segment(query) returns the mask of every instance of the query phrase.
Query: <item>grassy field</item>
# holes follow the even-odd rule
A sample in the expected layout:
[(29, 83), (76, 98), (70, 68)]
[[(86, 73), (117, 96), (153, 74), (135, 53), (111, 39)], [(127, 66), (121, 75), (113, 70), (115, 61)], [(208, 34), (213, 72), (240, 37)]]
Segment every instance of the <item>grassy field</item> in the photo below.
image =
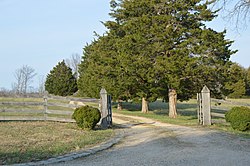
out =
[(85, 131), (80, 129), (73, 123), (44, 122), (0, 122), (0, 165), (7, 164), (19, 163), (44, 159), (79, 150), (80, 149), (92, 146), (104, 141), (111, 137), (113, 134), (113, 130), (105, 130)]
[[(197, 103), (195, 99), (193, 99), (186, 102), (178, 102), (177, 105), (178, 118), (174, 119), (168, 117), (168, 103), (164, 103), (159, 100), (153, 103), (150, 103), (149, 106), (150, 111), (147, 114), (141, 113), (141, 106), (140, 104), (132, 103), (127, 103), (129, 102), (122, 103), (123, 107), (123, 111), (118, 111), (116, 108), (117, 104), (113, 104), (113, 111), (119, 113), (135, 116), (140, 116), (149, 118), (157, 120), (162, 122), (181, 125), (193, 126), (202, 127), (198, 125), (197, 112)], [(214, 129), (222, 130), (228, 132), (241, 135), (250, 138), (250, 131), (244, 132), (236, 131), (231, 128), (230, 124), (225, 122), (225, 120), (222, 116), (231, 108), (235, 106), (239, 106), (232, 103), (231, 102), (237, 101), (239, 104), (242, 103), (243, 104), (250, 103), (250, 99), (245, 99), (241, 102), (238, 98), (237, 100), (231, 99), (230, 102), (224, 102), (219, 103), (215, 101), (211, 102), (212, 111), (212, 119), (213, 125), (209, 126), (209, 128)]]

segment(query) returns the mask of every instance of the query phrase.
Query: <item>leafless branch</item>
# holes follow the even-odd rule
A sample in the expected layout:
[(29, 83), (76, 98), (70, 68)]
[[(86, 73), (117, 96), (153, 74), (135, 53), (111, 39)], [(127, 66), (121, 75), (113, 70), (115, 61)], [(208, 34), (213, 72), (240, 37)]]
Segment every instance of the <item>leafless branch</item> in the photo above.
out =
[(33, 68), (26, 65), (23, 66), (15, 71), (14, 76), (16, 80), (16, 81), (13, 85), (13, 87), (12, 87), (14, 91), (18, 94), (26, 94), (27, 92), (27, 90), (29, 86), (36, 74), (34, 69)]
[(73, 73), (74, 73), (77, 79), (79, 77), (78, 68), (78, 67), (81, 62), (81, 56), (78, 54), (72, 54), (70, 58), (65, 60), (67, 61), (66, 62), (67, 66), (71, 68)]
[(242, 29), (246, 28), (250, 20), (250, 0), (217, 0), (217, 2), (221, 2), (221, 4), (220, 5), (222, 10), (225, 14), (224, 18), (229, 21), (235, 26), (236, 30)]

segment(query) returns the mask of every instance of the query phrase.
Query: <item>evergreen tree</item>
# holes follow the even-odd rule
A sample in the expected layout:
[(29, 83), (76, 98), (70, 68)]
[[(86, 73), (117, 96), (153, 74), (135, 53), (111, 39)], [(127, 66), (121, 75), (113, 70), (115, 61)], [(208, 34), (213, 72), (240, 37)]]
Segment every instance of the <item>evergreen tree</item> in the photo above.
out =
[[(222, 86), (224, 77), (225, 76), (219, 73), (224, 73), (231, 54), (235, 53), (229, 49), (232, 42), (224, 39), (226, 32), (217, 32), (205, 26), (204, 22), (210, 21), (215, 17), (215, 13), (208, 9), (209, 1), (204, 2), (200, 0), (188, 1), (176, 0), (178, 1), (167, 1), (159, 0), (155, 1), (147, 0), (127, 1), (126, 0), (118, 2), (112, 1), (113, 6), (116, 7), (111, 14), (116, 20), (108, 23), (108, 28), (119, 32), (124, 35), (119, 39), (119, 52), (124, 60), (120, 65), (128, 71), (129, 77), (133, 77), (137, 82), (133, 85), (136, 89), (134, 96), (143, 98), (147, 101), (154, 100), (160, 96), (166, 98), (168, 89), (176, 89), (179, 99), (183, 100), (188, 99), (201, 89), (205, 82), (215, 94), (219, 93), (217, 89)], [(141, 110), (145, 112), (148, 110)]]
[(84, 55), (82, 63), (79, 65), (79, 69), (80, 77), (78, 81), (79, 94), (83, 96), (95, 97), (98, 98), (99, 96), (99, 92), (103, 86), (112, 96), (113, 100), (123, 100), (127, 98), (129, 91), (128, 93), (129, 86), (126, 84), (130, 83), (129, 78), (125, 78), (126, 76), (119, 74), (119, 70), (116, 68), (119, 68), (119, 59), (117, 59), (117, 50), (115, 44), (115, 40), (110, 37), (111, 35), (106, 36), (98, 36), (98, 40), (94, 41), (89, 45), (84, 48)]
[(231, 63), (233, 64), (228, 68), (227, 73), (227, 77), (225, 86), (225, 90), (224, 94), (229, 97), (232, 98), (240, 98), (244, 96), (246, 92), (246, 83), (245, 81), (246, 77), (246, 73), (244, 68), (235, 63)]
[[(138, 99), (142, 99), (142, 112), (148, 112), (148, 102), (153, 101), (160, 97), (168, 99), (168, 91), (176, 91), (179, 99), (184, 100), (188, 99), (201, 90), (205, 83), (215, 94), (220, 93), (224, 83), (226, 70), (229, 65), (229, 61), (230, 55), (235, 53), (229, 49), (232, 42), (224, 39), (226, 31), (217, 32), (205, 26), (205, 21), (211, 21), (217, 14), (208, 9), (209, 2), (200, 0), (185, 1), (181, 0), (172, 1), (160, 0), (112, 0), (111, 3), (112, 10), (111, 15), (114, 21), (108, 21), (103, 24), (109, 29), (105, 36), (99, 38), (92, 44), (88, 54), (85, 52), (85, 58), (82, 64), (82, 71), (79, 82), (85, 82), (85, 86), (88, 80), (86, 76), (92, 77), (92, 83), (100, 82), (99, 86), (116, 85), (109, 88), (115, 92), (118, 88), (120, 94), (134, 100)], [(99, 71), (89, 73), (89, 71), (93, 71), (94, 69)]]
[(71, 95), (77, 91), (77, 88), (76, 79), (72, 73), (72, 70), (65, 64), (64, 59), (63, 61), (58, 63), (50, 72), (47, 76), (45, 83), (45, 90), (49, 92), (51, 94), (63, 96), (66, 96)]

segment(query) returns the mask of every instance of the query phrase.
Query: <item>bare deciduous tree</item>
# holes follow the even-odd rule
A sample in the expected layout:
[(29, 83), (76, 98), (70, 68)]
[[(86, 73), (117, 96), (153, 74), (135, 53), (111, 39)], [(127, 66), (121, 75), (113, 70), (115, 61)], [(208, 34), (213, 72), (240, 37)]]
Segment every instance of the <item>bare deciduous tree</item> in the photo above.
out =
[(39, 82), (37, 83), (39, 83), (38, 88), (38, 92), (39, 94), (43, 94), (45, 91), (45, 79), (43, 75), (40, 75), (38, 79)]
[(245, 27), (250, 20), (250, 0), (217, 0), (218, 3), (220, 3), (220, 8), (223, 9), (223, 10), (225, 14), (225, 18), (233, 22), (236, 27), (235, 28), (237, 29)]
[(16, 70), (14, 74), (16, 81), (12, 86), (13, 90), (18, 94), (26, 94), (27, 92), (27, 90), (29, 86), (32, 82), (32, 80), (36, 74), (34, 69), (32, 67), (25, 65), (20, 68)]
[(3, 97), (10, 97), (12, 94), (13, 93), (9, 90), (3, 87), (1, 87), (0, 90), (0, 96)]
[(75, 53), (74, 55), (73, 53), (69, 59), (66, 59), (66, 62), (67, 66), (71, 68), (73, 73), (74, 73), (75, 77), (78, 79), (79, 76), (78, 67), (81, 62), (81, 56), (79, 54)]

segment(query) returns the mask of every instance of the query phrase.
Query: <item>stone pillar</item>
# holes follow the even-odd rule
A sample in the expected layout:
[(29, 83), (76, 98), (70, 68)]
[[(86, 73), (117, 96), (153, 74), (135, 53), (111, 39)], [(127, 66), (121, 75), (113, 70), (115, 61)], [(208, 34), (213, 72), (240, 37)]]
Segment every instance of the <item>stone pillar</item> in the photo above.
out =
[(203, 121), (203, 125), (211, 125), (211, 106), (210, 91), (207, 86), (204, 86), (201, 92), (202, 104), (201, 103), (202, 107), (202, 111)]
[(101, 127), (104, 128), (108, 128), (108, 123), (107, 119), (108, 115), (108, 97), (107, 92), (103, 87), (100, 92), (100, 103), (101, 119)]

